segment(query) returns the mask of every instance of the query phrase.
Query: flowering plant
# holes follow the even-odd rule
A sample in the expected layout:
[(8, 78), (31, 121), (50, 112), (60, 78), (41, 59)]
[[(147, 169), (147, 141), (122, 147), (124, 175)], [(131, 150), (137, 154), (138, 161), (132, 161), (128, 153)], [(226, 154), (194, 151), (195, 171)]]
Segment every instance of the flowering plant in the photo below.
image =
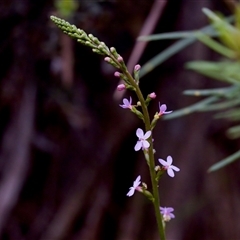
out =
[[(176, 216), (172, 213), (175, 210), (171, 207), (160, 207), (160, 198), (158, 188), (158, 183), (160, 178), (166, 170), (170, 177), (174, 177), (175, 175), (174, 171), (179, 172), (181, 170), (177, 167), (172, 165), (173, 160), (171, 156), (167, 156), (167, 161), (159, 158), (159, 162), (163, 167), (156, 166), (154, 156), (155, 151), (153, 147), (153, 143), (152, 132), (157, 122), (161, 117), (163, 115), (171, 113), (173, 111), (166, 111), (167, 107), (166, 104), (159, 104), (159, 111), (154, 116), (152, 120), (150, 120), (150, 116), (148, 110), (148, 106), (151, 100), (155, 99), (156, 95), (154, 92), (149, 94), (146, 99), (144, 97), (139, 87), (139, 72), (141, 67), (138, 63), (134, 68), (132, 75), (127, 68), (121, 55), (116, 50), (114, 47), (109, 48), (105, 43), (100, 41), (91, 34), (87, 34), (82, 30), (62, 19), (61, 19), (51, 15), (51, 20), (65, 33), (74, 38), (79, 42), (91, 48), (96, 53), (105, 56), (104, 60), (119, 70), (114, 73), (116, 77), (121, 78), (124, 82), (117, 86), (117, 90), (121, 91), (127, 89), (131, 90), (136, 94), (139, 101), (136, 105), (132, 105), (132, 99), (123, 98), (123, 104), (118, 105), (124, 109), (129, 110), (142, 120), (144, 124), (145, 134), (143, 129), (139, 128), (136, 131), (136, 135), (138, 139), (134, 149), (136, 151), (142, 150), (144, 154), (149, 169), (151, 180), (151, 190), (148, 190), (146, 184), (141, 182), (141, 176), (139, 175), (133, 183), (133, 186), (129, 188), (127, 195), (130, 197), (134, 195), (135, 191), (140, 192), (148, 198), (153, 204), (155, 212), (159, 235), (161, 240), (165, 240), (165, 223)], [(140, 110), (136, 109), (140, 107), (142, 108)]]

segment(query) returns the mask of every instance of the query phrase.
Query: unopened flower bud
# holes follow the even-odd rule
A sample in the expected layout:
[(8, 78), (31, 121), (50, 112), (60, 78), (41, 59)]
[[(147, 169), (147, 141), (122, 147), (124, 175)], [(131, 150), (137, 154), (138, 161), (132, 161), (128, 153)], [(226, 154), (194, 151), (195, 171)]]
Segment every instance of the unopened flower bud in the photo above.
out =
[(151, 99), (155, 99), (156, 97), (156, 96), (155, 92), (153, 92), (149, 94), (149, 96)]
[(115, 77), (120, 77), (121, 73), (120, 75), (120, 72), (116, 71), (114, 74)]
[(117, 57), (118, 62), (123, 62), (123, 58), (119, 55), (118, 59)]
[(143, 182), (142, 181), (142, 185), (145, 190), (147, 189), (147, 184)]
[(110, 50), (112, 53), (116, 53), (116, 49), (113, 47), (111, 47)]
[(141, 67), (138, 63), (136, 66), (135, 64), (134, 71), (138, 71), (142, 68)]
[(139, 83), (139, 72), (141, 71), (139, 71), (141, 67), (138, 63), (137, 65), (135, 65), (133, 73), (137, 86)]
[(154, 168), (156, 172), (161, 170), (161, 168), (158, 164), (157, 166), (154, 167), (156, 168)]
[(110, 62), (111, 58), (110, 60), (110, 57), (106, 57), (103, 59), (107, 62)]
[(117, 87), (117, 90), (120, 91), (127, 89), (125, 88), (127, 87), (123, 84), (119, 84)]

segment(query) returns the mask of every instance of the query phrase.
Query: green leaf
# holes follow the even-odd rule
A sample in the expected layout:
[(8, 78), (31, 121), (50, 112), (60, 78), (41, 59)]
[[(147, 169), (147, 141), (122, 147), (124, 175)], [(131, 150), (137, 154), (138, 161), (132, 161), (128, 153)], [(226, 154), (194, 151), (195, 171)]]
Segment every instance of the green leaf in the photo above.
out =
[(197, 39), (191, 38), (187, 38), (189, 39), (185, 39), (178, 41), (169, 47), (165, 50), (158, 54), (143, 65), (140, 71), (140, 77), (142, 77), (153, 70), (155, 68), (162, 63), (172, 56), (186, 47), (194, 42)]
[(185, 108), (179, 109), (181, 110), (173, 111), (171, 114), (165, 115), (163, 117), (164, 120), (167, 120), (175, 118), (184, 116), (197, 111), (203, 110), (209, 103), (214, 102), (218, 100), (218, 97), (214, 96), (210, 97), (209, 97), (192, 105)]
[[(187, 38), (182, 39), (173, 44), (169, 47), (155, 56), (142, 66), (140, 73), (140, 77), (142, 77), (153, 70), (155, 68), (162, 63), (175, 54), (182, 50), (186, 47), (193, 43), (197, 40), (196, 35), (196, 31), (192, 31), (195, 33)], [(210, 35), (210, 36), (215, 34), (216, 33), (212, 25), (209, 25), (204, 27), (199, 30), (206, 34)], [(227, 18), (226, 17), (226, 21), (231, 22), (234, 18), (235, 17), (231, 16)], [(171, 38), (176, 37), (177, 33), (173, 33), (173, 36), (169, 35)], [(163, 37), (162, 39), (166, 39), (166, 34), (164, 33)], [(186, 36), (186, 32), (182, 32), (182, 34)], [(158, 36), (161, 40), (160, 33)], [(182, 35), (180, 31), (179, 36)]]
[(193, 61), (186, 64), (186, 68), (189, 69), (193, 70), (204, 75), (215, 79), (224, 81), (229, 83), (240, 84), (240, 76), (239, 74), (240, 64), (239, 62), (225, 61), (220, 62), (202, 61)]
[(212, 172), (220, 169), (235, 161), (240, 158), (240, 150), (238, 151), (224, 159), (217, 163), (211, 166), (208, 170), (208, 172)]
[[(194, 37), (197, 31), (182, 31), (180, 32), (173, 32), (167, 33), (155, 34), (147, 36), (142, 36), (138, 37), (137, 41), (153, 41), (157, 40), (174, 39), (186, 38), (190, 38)], [(211, 36), (217, 36), (217, 32), (212, 29), (211, 33), (209, 30), (208, 35)]]
[(237, 89), (237, 87), (235, 86), (230, 86), (232, 87), (220, 88), (215, 89), (211, 89), (197, 90), (199, 89), (186, 90), (183, 92), (185, 95), (202, 96), (208, 96), (212, 95), (221, 96), (227, 96), (225, 95), (229, 93), (229, 92), (233, 92), (232, 91)]
[(223, 45), (214, 40), (207, 35), (202, 32), (198, 31), (200, 32), (196, 32), (196, 38), (200, 41), (206, 45), (211, 49), (220, 54), (228, 58), (233, 59), (237, 56), (236, 55), (234, 51), (227, 47), (226, 47)]
[(235, 126), (231, 127), (227, 130), (227, 136), (231, 139), (235, 139), (240, 137), (240, 125)]

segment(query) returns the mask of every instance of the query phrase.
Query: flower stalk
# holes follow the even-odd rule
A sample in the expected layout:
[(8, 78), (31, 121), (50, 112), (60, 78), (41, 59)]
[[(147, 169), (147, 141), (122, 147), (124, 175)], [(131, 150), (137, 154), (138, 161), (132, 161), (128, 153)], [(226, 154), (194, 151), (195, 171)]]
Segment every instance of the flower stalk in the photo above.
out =
[[(161, 240), (165, 240), (166, 238), (165, 233), (164, 222), (161, 214), (159, 210), (160, 202), (160, 198), (158, 188), (158, 184), (155, 179), (156, 179), (155, 164), (154, 160), (153, 143), (152, 135), (151, 135), (148, 140), (149, 140), (150, 146), (148, 149), (149, 155), (149, 169), (151, 180), (152, 188), (153, 200), (153, 204), (155, 212), (155, 216), (156, 218), (159, 235)], [(151, 125), (150, 118), (147, 107), (145, 103), (145, 100), (139, 87), (136, 83), (132, 76), (127, 69), (124, 69), (123, 72), (135, 89), (136, 94), (141, 104), (144, 120), (145, 126), (145, 130), (147, 131), (151, 131)]]
[[(144, 154), (150, 173), (152, 192), (147, 190), (147, 185), (143, 182), (141, 187), (141, 176), (139, 175), (133, 183), (133, 184), (126, 196), (131, 197), (136, 191), (140, 192), (148, 198), (153, 203), (159, 236), (161, 240), (166, 240), (165, 231), (165, 222), (175, 217), (173, 213), (174, 208), (160, 207), (160, 197), (158, 187), (158, 180), (166, 170), (170, 177), (174, 177), (174, 171), (180, 171), (180, 169), (172, 165), (172, 157), (168, 155), (167, 162), (160, 158), (159, 161), (164, 167), (156, 166), (155, 165), (153, 144), (152, 131), (160, 117), (165, 114), (171, 113), (173, 111), (166, 111), (167, 107), (165, 104), (159, 105), (159, 112), (156, 113), (153, 120), (151, 122), (148, 110), (148, 105), (152, 99), (156, 99), (156, 95), (154, 92), (149, 94), (145, 100), (139, 87), (139, 71), (141, 66), (137, 64), (134, 69), (133, 75), (129, 72), (122, 57), (118, 53), (114, 47), (108, 48), (103, 41), (101, 42), (91, 34), (87, 34), (82, 30), (59, 18), (51, 16), (52, 21), (65, 33), (72, 37), (77, 39), (77, 41), (91, 48), (94, 52), (105, 56), (104, 60), (119, 70), (114, 73), (115, 76), (122, 79), (124, 83), (117, 86), (118, 91), (128, 89), (135, 92), (139, 101), (138, 101), (137, 105), (132, 105), (132, 99), (123, 98), (123, 104), (118, 105), (124, 109), (128, 109), (141, 119), (145, 126), (146, 134), (141, 128), (137, 129), (136, 133), (138, 140), (134, 148), (137, 151), (142, 150)], [(141, 111), (136, 109), (141, 105)]]

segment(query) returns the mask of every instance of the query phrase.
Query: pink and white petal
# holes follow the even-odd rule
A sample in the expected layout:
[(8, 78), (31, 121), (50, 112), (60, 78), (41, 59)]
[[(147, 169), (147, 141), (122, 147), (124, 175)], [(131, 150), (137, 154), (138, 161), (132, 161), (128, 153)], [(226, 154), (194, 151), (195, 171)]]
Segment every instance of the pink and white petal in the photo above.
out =
[(140, 150), (142, 146), (142, 142), (141, 141), (137, 141), (137, 142), (134, 148), (135, 151), (139, 151)]
[(131, 106), (132, 102), (132, 98), (130, 97), (129, 103)]
[(170, 168), (169, 169), (168, 167), (167, 172), (170, 177), (174, 177), (175, 175), (174, 171)]
[(128, 108), (123, 104), (121, 105), (120, 103), (119, 106), (125, 109)]
[(135, 190), (137, 189), (141, 182), (137, 182), (136, 183), (135, 182), (133, 186)]
[(142, 138), (147, 139), (151, 136), (151, 131), (147, 131), (144, 136), (144, 137)]
[(144, 149), (148, 149), (150, 145), (148, 141), (144, 140), (143, 142), (142, 140), (142, 145)]
[(170, 155), (169, 157), (168, 155), (167, 160), (168, 165), (171, 165), (173, 161), (172, 157)]
[(136, 182), (141, 182), (140, 179), (141, 181), (141, 176), (139, 174), (135, 181)]
[(128, 193), (127, 192), (127, 196), (129, 196), (129, 197), (133, 195), (135, 191), (136, 190), (132, 187), (128, 188), (130, 189)]
[(136, 134), (138, 138), (142, 138), (144, 135), (144, 133), (142, 129), (140, 128), (139, 127), (136, 131)]
[(163, 211), (164, 211), (165, 208), (164, 207), (160, 207), (160, 210)]
[(173, 170), (178, 172), (179, 171), (181, 170), (179, 168), (175, 166), (171, 166), (171, 167)]
[(165, 112), (167, 108), (166, 104), (162, 104), (159, 108), (160, 108), (160, 112), (164, 113)]
[(174, 210), (172, 207), (168, 207), (167, 209), (169, 213), (173, 212)]
[(139, 186), (141, 182), (140, 179), (142, 177), (138, 176), (138, 178), (134, 181), (133, 186), (135, 189)]
[(161, 111), (161, 105), (159, 101), (159, 111)]
[(168, 164), (165, 160), (161, 159), (158, 159), (159, 163), (163, 165), (164, 166), (168, 166)]

